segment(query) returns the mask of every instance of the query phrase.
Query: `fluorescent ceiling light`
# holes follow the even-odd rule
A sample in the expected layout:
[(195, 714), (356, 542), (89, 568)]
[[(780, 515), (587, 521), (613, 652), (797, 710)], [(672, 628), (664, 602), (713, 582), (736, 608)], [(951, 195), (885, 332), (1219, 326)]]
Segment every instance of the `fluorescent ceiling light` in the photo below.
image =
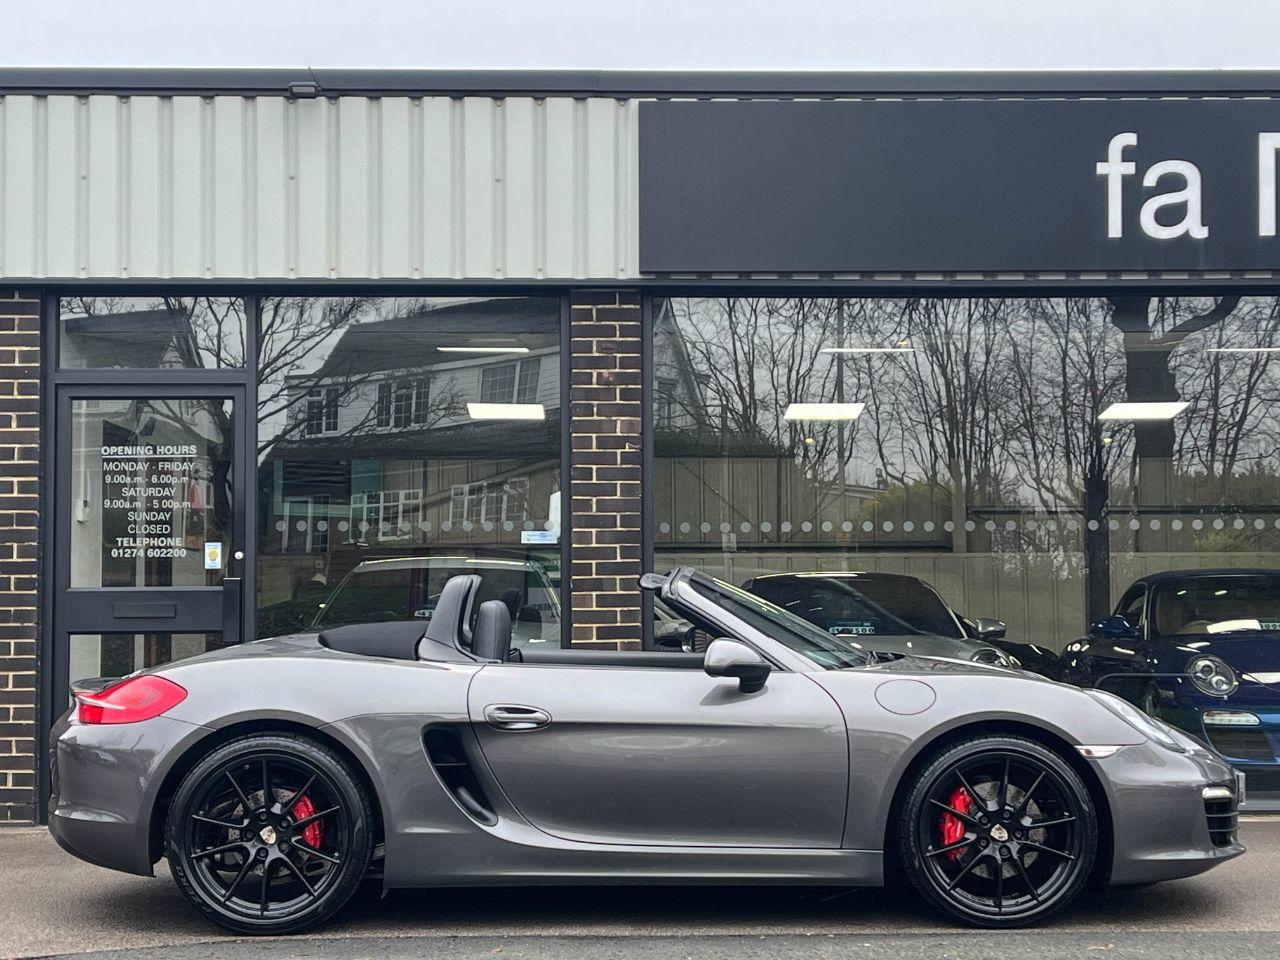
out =
[(1215, 353), (1280, 353), (1280, 347), (1235, 347), (1231, 348), (1207, 348), (1206, 352)]
[(785, 420), (838, 421), (855, 420), (864, 411), (865, 403), (856, 402), (852, 403), (790, 403), (783, 415)]
[(488, 403), (468, 402), (467, 407), (470, 418), (474, 420), (545, 420), (545, 405), (538, 403)]
[(915, 348), (909, 347), (825, 347), (820, 349), (820, 353), (829, 354), (890, 354), (915, 352)]
[(1112, 404), (1097, 417), (1102, 421), (1132, 421), (1165, 420), (1171, 419), (1181, 412), (1189, 405), (1189, 401), (1175, 401), (1173, 402), (1121, 402)]
[(439, 352), (454, 353), (487, 354), (526, 354), (530, 352), (530, 348), (522, 346), (440, 346), (436, 348)]

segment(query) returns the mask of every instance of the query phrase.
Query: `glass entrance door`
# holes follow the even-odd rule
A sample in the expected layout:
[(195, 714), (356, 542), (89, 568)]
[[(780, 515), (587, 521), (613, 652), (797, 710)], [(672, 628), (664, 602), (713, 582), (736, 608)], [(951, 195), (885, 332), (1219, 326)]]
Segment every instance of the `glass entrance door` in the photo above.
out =
[(240, 641), (242, 634), (246, 475), (236, 446), (245, 436), (243, 387), (115, 386), (65, 386), (58, 394), (56, 517), (57, 552), (54, 618), (61, 656), (58, 672), (63, 683), (89, 677), (118, 676)]

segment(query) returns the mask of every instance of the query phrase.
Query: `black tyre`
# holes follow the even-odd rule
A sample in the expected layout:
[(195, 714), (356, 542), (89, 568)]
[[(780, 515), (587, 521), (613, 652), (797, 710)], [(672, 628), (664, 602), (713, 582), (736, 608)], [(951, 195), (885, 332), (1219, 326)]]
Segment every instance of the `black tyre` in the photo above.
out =
[(246, 736), (223, 745), (199, 761), (182, 781), (170, 809), (166, 831), (166, 854), (176, 883), (195, 908), (219, 925), (240, 933), (279, 934), (299, 931), (322, 923), (346, 903), (367, 873), (374, 846), (372, 801), (345, 760), (319, 743), (291, 733)]
[(1041, 922), (1073, 901), (1083, 889), (1092, 869), (1098, 843), (1097, 817), (1088, 790), (1075, 770), (1055, 752), (1033, 741), (1011, 736), (983, 736), (948, 747), (921, 770), (908, 789), (901, 812), (899, 841), (902, 867), (913, 885), (930, 903), (949, 916), (970, 925), (991, 928), (1019, 927)]

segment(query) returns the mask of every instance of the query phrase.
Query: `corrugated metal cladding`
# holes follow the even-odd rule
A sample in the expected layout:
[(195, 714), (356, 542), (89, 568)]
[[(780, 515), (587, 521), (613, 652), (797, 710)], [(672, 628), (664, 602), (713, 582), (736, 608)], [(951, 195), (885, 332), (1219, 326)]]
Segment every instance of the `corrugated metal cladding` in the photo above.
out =
[(637, 276), (637, 101), (607, 98), (529, 97), (324, 98), (111, 96), (0, 96), (0, 278), (342, 278), (613, 279)]

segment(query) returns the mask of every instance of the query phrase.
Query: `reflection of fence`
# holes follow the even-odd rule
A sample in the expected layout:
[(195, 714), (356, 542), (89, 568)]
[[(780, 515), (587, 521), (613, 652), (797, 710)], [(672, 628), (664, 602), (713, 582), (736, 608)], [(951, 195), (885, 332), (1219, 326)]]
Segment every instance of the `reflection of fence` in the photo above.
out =
[[(973, 617), (994, 617), (1008, 624), (1010, 640), (1034, 643), (1059, 650), (1086, 631), (1084, 554), (1010, 554), (864, 553), (851, 556), (828, 552), (682, 552), (657, 554), (655, 566), (661, 571), (677, 565), (693, 565), (735, 584), (762, 573), (828, 570), (860, 570), (908, 574), (931, 583), (957, 611)], [(1171, 569), (1266, 567), (1280, 568), (1280, 553), (1146, 553), (1112, 555), (1111, 590), (1113, 603), (1135, 578)]]

